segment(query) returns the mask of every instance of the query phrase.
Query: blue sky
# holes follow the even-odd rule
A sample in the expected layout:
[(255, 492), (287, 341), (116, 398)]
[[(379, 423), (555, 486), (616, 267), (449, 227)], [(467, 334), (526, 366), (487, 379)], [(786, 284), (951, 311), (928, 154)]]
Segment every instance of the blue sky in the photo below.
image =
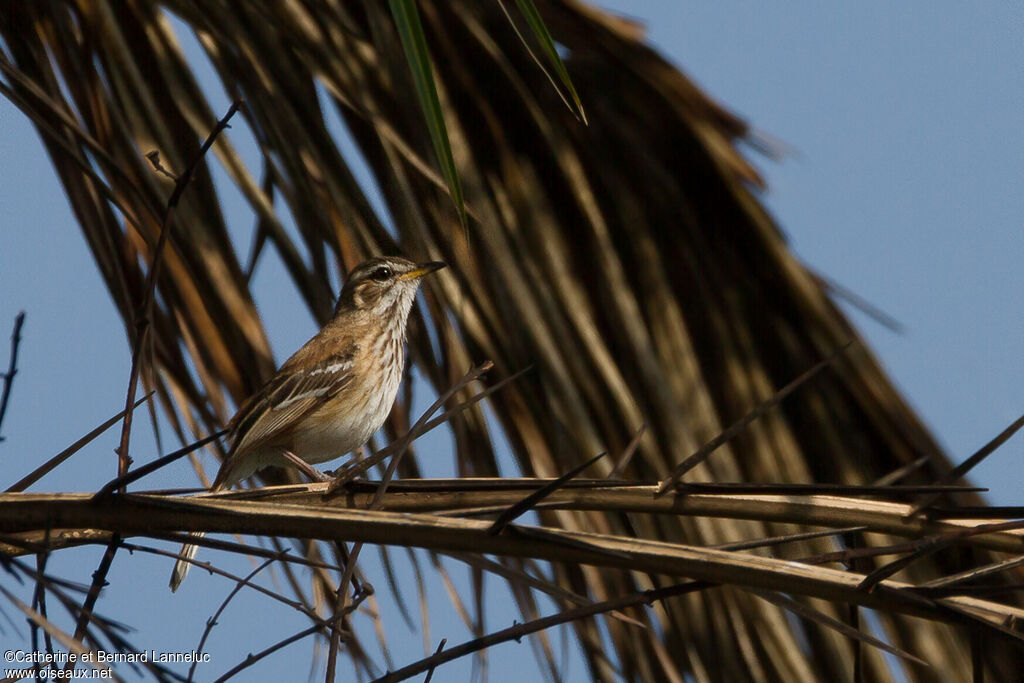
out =
[[(721, 103), (793, 150), (780, 164), (750, 154), (767, 179), (766, 203), (803, 261), (879, 306), (907, 327), (899, 336), (843, 305), (893, 378), (955, 460), (964, 459), (1024, 410), (1024, 325), (1019, 302), (1024, 286), (1024, 158), (1024, 44), (1020, 39), (1024, 5), (1010, 2), (859, 3), (776, 3), (651, 1), (602, 3), (645, 22), (657, 47)], [(130, 364), (124, 333), (35, 132), (16, 109), (0, 100), (0, 203), (4, 214), (0, 243), (0, 336), (4, 340), (18, 310), (28, 313), (11, 407), (2, 428), (0, 456), (12, 481), (120, 409)], [(184, 591), (172, 597), (164, 588), (171, 561), (137, 555), (115, 561), (111, 582), (139, 586), (133, 601), (111, 594), (98, 608), (137, 626), (136, 644), (161, 650), (192, 649), (208, 615), (231, 586), (194, 573)], [(226, 653), (206, 674), (216, 676), (251, 652), (305, 625), (270, 603), (255, 634), (252, 610), (265, 609), (256, 598), (224, 617), (210, 645)], [(316, 329), (291, 291), (280, 291), (280, 267), (268, 260), (255, 277), (258, 300), (278, 359), (283, 359)], [(32, 490), (93, 490), (115, 473), (115, 429)], [(974, 482), (991, 488), (995, 504), (1021, 504), (1024, 473), (1018, 436), (975, 471)], [(467, 638), (437, 581), (430, 585), (434, 642), (448, 636), (450, 645)], [(306, 676), (309, 645), (297, 645), (269, 661), (259, 678)], [(86, 582), (101, 552), (91, 547), (55, 558), (57, 572)], [(399, 625), (392, 640), (397, 665), (420, 656), (423, 638)], [(528, 646), (509, 644), (492, 651), (493, 671), (509, 666), (521, 679)], [(225, 210), (234, 235), (246, 246), (252, 220), (227, 192)], [(189, 485), (194, 479), (184, 466), (153, 480), (152, 485)], [(153, 452), (152, 438), (139, 429), (133, 442), (139, 459)], [(515, 616), (496, 600), (491, 627), (504, 627)], [(427, 465), (431, 475), (452, 473), (450, 458)], [(218, 94), (212, 99), (215, 111), (226, 111), (228, 101)], [(367, 548), (365, 570), (375, 575), (374, 552)], [(444, 679), (462, 679), (467, 670), (451, 667)], [(147, 614), (138, 615), (137, 594), (146, 594)], [(230, 132), (246, 155), (243, 129)], [(246, 561), (222, 561), (244, 574)], [(416, 612), (417, 597), (410, 587), (407, 597)], [(0, 365), (6, 366), (6, 343), (1, 343)], [(574, 662), (570, 680), (584, 673)], [(456, 581), (466, 575), (453, 563)]]
[[(795, 154), (779, 164), (759, 160), (770, 187), (763, 199), (791, 240), (792, 249), (808, 264), (878, 305), (905, 325), (906, 333), (899, 337), (845, 307), (895, 381), (956, 460), (964, 458), (1024, 412), (1024, 364), (1020, 357), (1024, 323), (1019, 294), (1024, 288), (1024, 132), (1024, 44), (1020, 39), (1024, 8), (1020, 3), (785, 3), (722, 3), (654, 2), (622, 3), (616, 7), (649, 18), (650, 37), (709, 93), (760, 129), (792, 146)], [(976, 471), (975, 480), (992, 489), (991, 500), (1002, 504), (1020, 503), (1022, 441), (1012, 441)]]

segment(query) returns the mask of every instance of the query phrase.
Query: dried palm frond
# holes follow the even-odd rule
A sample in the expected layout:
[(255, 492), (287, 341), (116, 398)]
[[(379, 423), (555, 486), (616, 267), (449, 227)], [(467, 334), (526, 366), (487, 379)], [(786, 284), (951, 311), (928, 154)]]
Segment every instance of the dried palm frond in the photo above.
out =
[[(475, 362), (492, 358), (499, 379), (531, 364), (535, 370), (491, 397), (493, 413), (523, 475), (553, 478), (601, 450), (620, 455), (642, 424), (648, 427), (623, 475), (652, 483), (783, 386), (858, 335), (829, 299), (820, 279), (799, 264), (755, 195), (762, 180), (738, 148), (748, 129), (645, 44), (638, 26), (571, 0), (538, 1), (540, 13), (559, 45), (589, 123), (583, 125), (522, 44), (499, 3), (456, 0), (418, 2), (468, 217), (465, 230), (440, 172), (399, 35), (387, 3), (327, 0), (267, 3), (73, 0), (62, 3), (26, 3), (0, 17), (2, 93), (24, 110), (40, 130), (80, 225), (131, 338), (172, 181), (153, 171), (144, 155), (155, 150), (166, 169), (185, 169), (217, 119), (184, 54), (168, 12), (194, 32), (230, 98), (244, 98), (243, 119), (259, 146), (260, 169), (245, 165), (227, 132), (212, 149), (256, 216), (254, 251), (246, 258), (229, 236), (209, 172), (202, 165), (180, 204), (157, 284), (143, 375), (183, 441), (219, 429), (236, 405), (266, 381), (275, 364), (248, 285), (253, 266), (272, 248), (316, 320), (326, 321), (333, 306), (332, 280), (369, 255), (396, 251), (445, 260), (452, 266), (426, 294), (427, 310), (411, 325), (410, 340), (415, 367), (440, 393)], [(866, 484), (921, 458), (927, 459), (908, 481), (932, 482), (950, 469), (945, 456), (863, 346), (856, 346), (688, 474), (688, 481)], [(657, 627), (638, 630), (617, 619), (606, 622), (620, 676), (627, 680), (847, 680), (857, 651), (848, 639), (810, 619), (788, 620), (780, 606), (739, 589), (682, 594), (637, 617)], [(541, 506), (540, 521), (567, 533), (710, 546), (793, 531), (777, 517), (641, 515), (620, 508), (558, 509)], [(942, 675), (966, 681), (970, 656), (966, 639), (943, 624), (884, 614), (881, 622), (891, 643), (928, 661)], [(653, 562), (626, 573), (610, 566), (582, 566), (570, 553), (553, 561), (545, 581), (598, 602), (672, 582)], [(496, 438), (482, 411), (473, 409), (451, 424), (461, 474), (492, 477), (500, 470)], [(338, 114), (371, 172), (389, 215), (379, 215), (353, 170), (356, 156), (331, 134)], [(575, 621), (579, 643), (595, 680), (613, 676), (594, 620)], [(905, 579), (916, 584), (961, 570), (959, 559), (940, 554), (906, 568)], [(996, 678), (1020, 669), (1019, 653), (1005, 648), (985, 660)], [(865, 676), (887, 681), (893, 674), (880, 654), (863, 659)], [(391, 416), (389, 435), (404, 434), (410, 410), (408, 394)], [(334, 586), (306, 587), (292, 581), (300, 603)], [(821, 539), (805, 542), (809, 555), (835, 549)], [(813, 601), (827, 617), (844, 616), (838, 605)], [(874, 533), (866, 542), (887, 545), (892, 538)], [(606, 460), (593, 467), (607, 475), (615, 464)], [(417, 472), (408, 458), (402, 476)], [(309, 545), (309, 562), (322, 554)]]

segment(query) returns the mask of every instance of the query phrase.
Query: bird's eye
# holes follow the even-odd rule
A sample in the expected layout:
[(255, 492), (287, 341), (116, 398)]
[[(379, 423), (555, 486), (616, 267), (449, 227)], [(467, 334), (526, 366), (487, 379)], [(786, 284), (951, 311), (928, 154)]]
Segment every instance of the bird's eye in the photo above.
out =
[(391, 268), (387, 266), (383, 266), (376, 269), (370, 273), (370, 278), (376, 281), (384, 281), (389, 279), (393, 276), (393, 272)]

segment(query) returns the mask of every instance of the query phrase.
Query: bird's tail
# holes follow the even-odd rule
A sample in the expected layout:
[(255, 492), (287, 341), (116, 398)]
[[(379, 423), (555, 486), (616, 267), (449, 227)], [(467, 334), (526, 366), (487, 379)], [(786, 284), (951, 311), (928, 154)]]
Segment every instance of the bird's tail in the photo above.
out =
[[(172, 592), (176, 591), (186, 577), (192, 564), (191, 560), (195, 557), (198, 547), (193, 543), (187, 543), (182, 546), (172, 572), (169, 585)], [(207, 534), (200, 532), (189, 534), (189, 538), (198, 540), (202, 538)]]
[[(190, 569), (198, 548), (194, 541), (200, 540), (206, 536), (206, 532), (191, 532), (188, 537), (192, 542), (187, 542), (181, 547), (169, 581), (169, 586), (172, 592), (176, 591), (185, 579)], [(223, 465), (222, 466), (209, 490), (212, 493), (227, 490), (239, 480), (239, 476), (233, 476), (234, 469)]]
[[(169, 586), (172, 592), (177, 590), (186, 577), (192, 565), (192, 560), (196, 554), (199, 547), (193, 542), (186, 542), (180, 550), (169, 582)], [(210, 490), (211, 494), (231, 487), (233, 483), (222, 479), (224, 472), (220, 471)], [(206, 532), (191, 532), (188, 538), (194, 541), (198, 541), (206, 536)]]

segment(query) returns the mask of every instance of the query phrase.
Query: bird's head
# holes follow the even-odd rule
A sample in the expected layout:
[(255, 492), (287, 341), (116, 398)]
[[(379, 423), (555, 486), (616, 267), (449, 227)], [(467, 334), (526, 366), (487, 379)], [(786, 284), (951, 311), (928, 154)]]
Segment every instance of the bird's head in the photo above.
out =
[(415, 263), (402, 257), (388, 256), (369, 259), (351, 271), (339, 298), (336, 314), (348, 311), (359, 311), (370, 315), (401, 318), (403, 323), (409, 312), (422, 277), (447, 266), (442, 262)]

